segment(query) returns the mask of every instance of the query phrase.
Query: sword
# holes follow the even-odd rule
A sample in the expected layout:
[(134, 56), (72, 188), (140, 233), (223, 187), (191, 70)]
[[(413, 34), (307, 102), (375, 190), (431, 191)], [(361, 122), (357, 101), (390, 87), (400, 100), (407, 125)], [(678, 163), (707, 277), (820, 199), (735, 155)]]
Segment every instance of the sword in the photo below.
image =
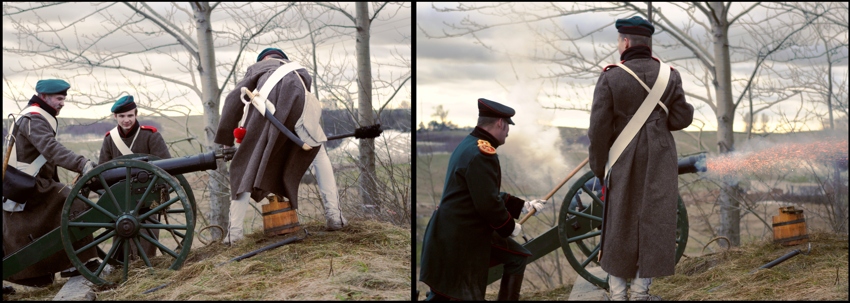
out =
[(263, 108), (256, 102), (264, 102), (264, 100), (255, 100), (255, 95), (245, 87), (242, 87), (241, 89), (243, 101), (245, 96), (249, 97), (252, 105), (256, 108), (280, 131), (296, 144), (300, 146), (303, 150), (307, 151), (313, 148), (305, 143), (293, 133), (283, 125), (280, 121), (275, 118), (268, 108)]

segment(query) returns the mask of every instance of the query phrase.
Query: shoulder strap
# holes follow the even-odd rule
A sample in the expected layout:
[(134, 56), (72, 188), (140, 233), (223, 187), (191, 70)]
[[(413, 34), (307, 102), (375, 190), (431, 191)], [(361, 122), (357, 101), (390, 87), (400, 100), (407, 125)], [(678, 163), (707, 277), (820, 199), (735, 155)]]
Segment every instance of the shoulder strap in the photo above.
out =
[[(659, 60), (659, 74), (655, 84), (637, 111), (629, 121), (624, 129), (616, 139), (609, 151), (608, 163), (606, 166), (605, 178), (607, 179), (610, 175), (610, 170), (618, 159), (621, 154), (637, 133), (640, 130), (656, 104), (660, 104), (660, 98), (666, 88), (669, 81), (670, 73), (670, 66)], [(623, 68), (628, 71), (637, 78), (636, 75), (623, 65), (619, 64)], [(638, 79), (642, 84), (646, 87), (644, 83)]]
[[(266, 101), (266, 107), (273, 115), (275, 111), (274, 105), (270, 103), (267, 99), (271, 91), (282, 78), (287, 74), (297, 69), (304, 68), (296, 62), (289, 62), (277, 68), (274, 73), (270, 76), (264, 84), (254, 92), (256, 96), (260, 97)], [(258, 91), (259, 95), (256, 95)]]
[[(122, 155), (125, 155), (132, 154), (131, 148), (126, 145), (123, 141), (119, 134), (118, 126), (117, 126), (111, 130), (110, 133), (113, 142), (116, 147), (118, 148)], [(135, 141), (135, 139), (138, 135), (139, 130), (138, 130), (135, 137), (134, 136), (133, 144)]]
[(41, 167), (46, 163), (46, 159), (43, 154), (38, 156), (32, 163), (18, 162), (17, 159), (17, 153), (14, 148), (16, 141), (11, 139), (12, 136), (17, 124), (24, 115), (24, 114), (35, 111), (44, 116), (53, 130), (55, 136), (57, 133), (56, 119), (51, 115), (38, 106), (30, 106), (23, 109), (21, 113), (12, 125), (9, 133), (10, 139), (8, 144), (10, 144), (9, 151), (10, 149), (8, 164), (25, 173), (34, 176), (39, 172)]
[(24, 114), (35, 111), (44, 116), (53, 130), (54, 134), (58, 134), (57, 127), (57, 123), (56, 118), (45, 111), (40, 107), (36, 106), (30, 106), (23, 109), (18, 118), (18, 119), (22, 118)]

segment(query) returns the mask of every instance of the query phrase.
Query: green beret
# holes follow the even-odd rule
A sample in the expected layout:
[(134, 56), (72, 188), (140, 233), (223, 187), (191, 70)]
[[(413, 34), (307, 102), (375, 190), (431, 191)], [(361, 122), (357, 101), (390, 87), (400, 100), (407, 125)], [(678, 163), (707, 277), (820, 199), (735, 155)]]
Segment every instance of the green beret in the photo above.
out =
[(288, 61), (288, 58), (285, 53), (281, 50), (276, 48), (266, 48), (259, 54), (257, 58), (257, 62), (260, 62), (263, 58), (264, 57), (271, 54), (276, 54), (281, 55), (283, 59), (287, 59)]
[(619, 33), (628, 34), (639, 35), (644, 36), (651, 37), (655, 30), (654, 26), (649, 22), (645, 19), (639, 16), (634, 16), (627, 19), (616, 19), (615, 26)]
[(63, 80), (57, 79), (47, 79), (43, 80), (38, 80), (36, 87), (36, 92), (46, 94), (56, 94), (67, 95), (67, 91), (70, 87), (70, 84)]
[(514, 125), (513, 121), (510, 118), (515, 115), (515, 110), (512, 108), (504, 105), (497, 102), (493, 101), (483, 98), (479, 98), (478, 101), (479, 116), (488, 117), (505, 118), (509, 124)]
[(134, 101), (134, 97), (132, 95), (128, 95), (121, 98), (116, 101), (111, 110), (114, 113), (121, 113), (129, 111), (137, 108), (137, 107)]

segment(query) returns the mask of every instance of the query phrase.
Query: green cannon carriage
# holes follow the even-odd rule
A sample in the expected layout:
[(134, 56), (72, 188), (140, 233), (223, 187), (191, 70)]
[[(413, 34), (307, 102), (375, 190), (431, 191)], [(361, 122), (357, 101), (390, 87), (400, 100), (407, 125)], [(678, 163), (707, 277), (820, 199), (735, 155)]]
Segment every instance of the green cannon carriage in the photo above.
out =
[[(528, 260), (529, 264), (553, 251), (561, 248), (571, 266), (582, 278), (603, 289), (608, 289), (608, 276), (601, 271), (589, 272), (590, 268), (599, 266), (597, 259), (601, 244), (601, 229), (603, 221), (603, 212), (604, 202), (600, 197), (601, 186), (596, 182), (597, 178), (589, 171), (574, 182), (565, 197), (559, 213), (557, 226), (551, 228), (522, 245), (533, 254)], [(677, 264), (685, 249), (688, 238), (688, 218), (685, 206), (679, 195), (677, 213), (676, 242), (676, 252), (675, 257)], [(705, 153), (694, 156), (682, 158), (678, 160), (679, 174), (702, 172), (706, 171), (705, 160)], [(488, 284), (495, 282), (502, 277), (502, 264), (490, 268), (488, 278)]]
[[(15, 274), (61, 250), (65, 251), (75, 268), (87, 279), (97, 285), (112, 283), (100, 277), (107, 263), (123, 267), (123, 279), (126, 280), (131, 259), (129, 255), (131, 245), (119, 245), (123, 243), (134, 243), (139, 256), (147, 267), (179, 269), (188, 256), (193, 240), (197, 214), (196, 202), (189, 183), (182, 174), (193, 172), (217, 169), (217, 159), (231, 160), (235, 151), (234, 147), (198, 155), (167, 159), (144, 154), (125, 155), (98, 166), (82, 176), (73, 186), (62, 210), (60, 226), (21, 249), (3, 258), (3, 280)], [(99, 256), (104, 262), (95, 270), (90, 270), (83, 264), (88, 260), (81, 260), (77, 254), (96, 246)], [(163, 255), (172, 257), (168, 261), (152, 263), (150, 256), (146, 255), (140, 244), (143, 239), (155, 245)], [(82, 214), (72, 214), (70, 208), (75, 198), (92, 207)], [(172, 236), (173, 241), (166, 241), (152, 237), (152, 230), (163, 230)], [(75, 249), (72, 244), (91, 234), (95, 240), (83, 247)], [(99, 245), (112, 240), (109, 250), (105, 252)], [(99, 196), (96, 202), (89, 199), (89, 192), (96, 192)], [(164, 223), (155, 219), (155, 214), (161, 214)], [(119, 246), (123, 247), (123, 251), (117, 251)], [(174, 218), (170, 223), (169, 217)]]

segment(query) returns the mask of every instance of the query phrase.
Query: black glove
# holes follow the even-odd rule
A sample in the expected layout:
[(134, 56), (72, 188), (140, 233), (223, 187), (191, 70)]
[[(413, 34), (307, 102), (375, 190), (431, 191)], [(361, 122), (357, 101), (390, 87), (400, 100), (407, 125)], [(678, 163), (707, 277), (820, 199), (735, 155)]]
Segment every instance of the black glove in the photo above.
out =
[(380, 128), (381, 124), (376, 124), (374, 125), (361, 127), (356, 129), (354, 133), (354, 137), (358, 139), (370, 138), (374, 138), (378, 136), (382, 133), (382, 129)]

